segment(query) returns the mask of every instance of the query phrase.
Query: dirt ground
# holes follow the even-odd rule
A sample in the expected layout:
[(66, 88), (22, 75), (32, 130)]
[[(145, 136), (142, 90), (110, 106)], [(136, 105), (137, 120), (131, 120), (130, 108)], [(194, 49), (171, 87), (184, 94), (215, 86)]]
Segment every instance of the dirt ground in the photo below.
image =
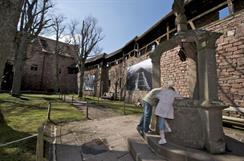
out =
[[(101, 106), (96, 105), (89, 103), (88, 105), (85, 101), (81, 101), (75, 100), (73, 104), (74, 105), (81, 111), (85, 114), (87, 113), (87, 107), (88, 109), (88, 118), (91, 120), (95, 120), (96, 118), (96, 120), (112, 117), (121, 115), (115, 112), (111, 109)], [(72, 103), (71, 98), (67, 98), (66, 101), (67, 102)]]

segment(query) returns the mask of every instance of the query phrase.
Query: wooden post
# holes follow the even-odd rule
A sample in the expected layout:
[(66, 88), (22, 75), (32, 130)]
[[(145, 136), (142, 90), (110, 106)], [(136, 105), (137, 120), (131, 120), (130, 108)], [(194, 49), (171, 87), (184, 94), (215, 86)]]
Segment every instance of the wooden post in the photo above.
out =
[(167, 40), (171, 39), (170, 38), (170, 34), (169, 31), (170, 33), (169, 24), (167, 22), (167, 29), (166, 27), (167, 33), (166, 32), (167, 36)]
[(125, 105), (125, 101), (124, 99), (123, 106), (124, 115), (126, 115)]
[(51, 121), (50, 117), (51, 113), (51, 102), (49, 102), (48, 107), (47, 120), (50, 121)]
[(66, 101), (65, 94), (64, 95), (64, 103)]
[(89, 119), (88, 104), (88, 99), (87, 101), (85, 97), (86, 103), (86, 118)]
[(72, 105), (74, 101), (74, 96), (72, 94)]
[(99, 97), (101, 97), (101, 101), (102, 101), (102, 97), (103, 89), (103, 81), (101, 79), (100, 84), (100, 92)]
[(229, 14), (232, 14), (230, 15), (234, 14), (234, 6), (232, 0), (227, 0), (229, 12)]
[(123, 108), (124, 115), (126, 115), (125, 105), (126, 97), (126, 86), (124, 84), (124, 95)]
[(99, 105), (99, 95), (97, 101), (98, 103)]
[(36, 161), (42, 161), (45, 159), (43, 158), (44, 152), (44, 143), (43, 130), (43, 126), (39, 127), (38, 130), (37, 142), (36, 151)]
[(194, 25), (193, 21), (188, 21), (188, 22), (190, 25), (193, 31), (194, 30), (196, 29), (195, 23)]

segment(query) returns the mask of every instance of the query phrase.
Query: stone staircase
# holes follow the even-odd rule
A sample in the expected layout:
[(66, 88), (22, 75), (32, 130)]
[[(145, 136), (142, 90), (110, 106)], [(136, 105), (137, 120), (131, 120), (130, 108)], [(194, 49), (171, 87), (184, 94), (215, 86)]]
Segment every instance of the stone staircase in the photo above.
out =
[(165, 161), (167, 160), (163, 157), (154, 152), (142, 138), (143, 137), (137, 136), (139, 137), (129, 138), (128, 141), (128, 148), (131, 154), (135, 161)]
[[(240, 154), (235, 153), (234, 151), (225, 153), (226, 154), (218, 154), (214, 155), (206, 152), (207, 151), (202, 150), (198, 150), (184, 147), (170, 143), (164, 144), (166, 145), (160, 145), (157, 143), (159, 139), (159, 136), (155, 135), (146, 135), (144, 139), (138, 135), (138, 137), (134, 138), (129, 138), (128, 141), (128, 145), (130, 152), (132, 155), (135, 161), (244, 161), (244, 154)], [(244, 149), (243, 148), (243, 153), (244, 153)], [(227, 141), (227, 145), (228, 147), (228, 143)], [(244, 147), (239, 147), (242, 148)]]

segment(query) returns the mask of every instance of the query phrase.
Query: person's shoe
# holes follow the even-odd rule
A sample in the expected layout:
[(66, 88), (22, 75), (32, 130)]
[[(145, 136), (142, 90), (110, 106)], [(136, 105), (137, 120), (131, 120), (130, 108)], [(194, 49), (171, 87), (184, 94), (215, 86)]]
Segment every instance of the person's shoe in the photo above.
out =
[(166, 139), (160, 139), (158, 143), (158, 144), (163, 145), (161, 144), (166, 144), (167, 143)]
[(154, 131), (150, 129), (150, 130), (147, 131), (146, 134), (149, 134), (152, 135), (156, 133)]
[(140, 134), (143, 138), (144, 134), (142, 130), (138, 125), (137, 128), (136, 128), (139, 134)]

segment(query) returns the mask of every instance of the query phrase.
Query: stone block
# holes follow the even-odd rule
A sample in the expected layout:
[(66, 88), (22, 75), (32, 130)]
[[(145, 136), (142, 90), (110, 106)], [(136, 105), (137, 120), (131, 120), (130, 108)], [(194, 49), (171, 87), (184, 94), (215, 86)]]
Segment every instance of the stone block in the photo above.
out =
[(188, 99), (183, 99), (179, 100), (175, 100), (174, 106), (175, 114), (175, 119), (168, 121), (173, 132), (166, 134), (167, 139), (171, 142), (177, 144), (187, 147), (192, 148), (198, 149), (202, 149), (206, 148), (210, 153), (223, 153), (225, 150), (225, 146), (224, 135), (222, 125), (222, 114), (223, 104), (219, 103), (209, 104), (205, 107), (198, 105), (199, 102)]
[(227, 31), (227, 36), (229, 37), (230, 36), (234, 36), (235, 34), (235, 30), (231, 30)]
[(243, 88), (239, 90), (238, 93), (240, 95), (244, 96), (244, 89)]
[(239, 66), (244, 65), (244, 58), (241, 58), (237, 60), (237, 62)]

